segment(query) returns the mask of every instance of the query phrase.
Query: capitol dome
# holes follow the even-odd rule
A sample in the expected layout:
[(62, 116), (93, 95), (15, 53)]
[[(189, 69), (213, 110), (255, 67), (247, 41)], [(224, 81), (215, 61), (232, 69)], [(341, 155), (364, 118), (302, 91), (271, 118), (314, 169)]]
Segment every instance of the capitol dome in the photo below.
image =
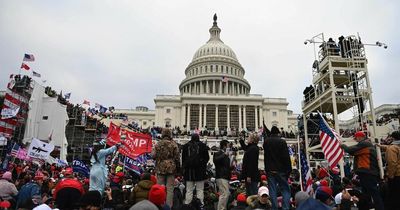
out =
[(250, 84), (244, 78), (245, 71), (239, 62), (233, 50), (223, 42), (220, 38), (221, 29), (217, 26), (217, 17), (215, 14), (214, 17), (213, 26), (209, 29), (210, 35), (210, 39), (196, 51), (191, 62), (188, 66), (185, 71), (186, 78), (181, 83), (179, 87), (181, 94), (206, 94), (229, 95), (236, 95), (249, 94), (250, 90)]

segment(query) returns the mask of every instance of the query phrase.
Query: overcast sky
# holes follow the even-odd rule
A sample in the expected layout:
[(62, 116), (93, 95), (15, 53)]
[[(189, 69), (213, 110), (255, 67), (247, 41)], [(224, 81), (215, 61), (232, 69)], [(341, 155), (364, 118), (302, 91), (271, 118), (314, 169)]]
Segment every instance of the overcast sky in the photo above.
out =
[(302, 93), (305, 86), (310, 84), (312, 80), (311, 66), (314, 59), (314, 53), (312, 45), (304, 45), (304, 40), (322, 32), (328, 37), (336, 38), (341, 35), (360, 34), (364, 43), (385, 42), (390, 46), (387, 50), (372, 46), (366, 49), (375, 105), (400, 102), (400, 90), (398, 82), (400, 77), (400, 39), (399, 16), (400, 1), (364, 1), (351, 1), (341, 0), (330, 3), (326, 1), (287, 1), (283, 0), (265, 1), (203, 1), (176, 1), (90, 0), (38, 1), (0, 0), (0, 89), (5, 89), (9, 74), (18, 73), (23, 54), (30, 53), (35, 54), (36, 62), (28, 63), (34, 71), (38, 71), (56, 91), (72, 92), (71, 102), (82, 103), (83, 99), (118, 108), (132, 108), (141, 105), (154, 109), (154, 97), (158, 94), (179, 94), (178, 86), (184, 77), (184, 70), (191, 60), (196, 50), (208, 40), (213, 14), (218, 13), (218, 25), (222, 29), (221, 39), (234, 50), (246, 72), (245, 77), (252, 86), (251, 93), (261, 94), (265, 97), (286, 97), (289, 103), (289, 108), (297, 113), (301, 112)]

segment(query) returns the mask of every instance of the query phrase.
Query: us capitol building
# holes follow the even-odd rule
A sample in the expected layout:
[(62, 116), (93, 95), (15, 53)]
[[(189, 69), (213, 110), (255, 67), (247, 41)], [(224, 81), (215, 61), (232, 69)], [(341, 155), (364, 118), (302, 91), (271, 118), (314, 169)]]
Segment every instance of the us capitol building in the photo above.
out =
[(191, 61), (185, 70), (185, 77), (179, 85), (180, 95), (157, 95), (154, 100), (155, 104), (155, 110), (149, 110), (148, 108), (140, 106), (135, 109), (116, 109), (113, 113), (122, 113), (127, 115), (129, 121), (134, 121), (144, 128), (151, 126), (179, 126), (182, 130), (189, 130), (203, 129), (228, 132), (245, 130), (254, 131), (261, 127), (263, 119), (268, 127), (275, 125), (287, 131), (296, 131), (297, 125), (296, 115), (291, 111), (287, 109), (288, 103), (285, 98), (266, 98), (259, 94), (250, 94), (251, 86), (249, 82), (244, 78), (245, 70), (240, 63), (234, 51), (220, 39), (221, 30), (217, 24), (217, 17), (215, 14), (213, 20), (213, 26), (209, 29), (210, 37), (208, 41), (196, 51)]

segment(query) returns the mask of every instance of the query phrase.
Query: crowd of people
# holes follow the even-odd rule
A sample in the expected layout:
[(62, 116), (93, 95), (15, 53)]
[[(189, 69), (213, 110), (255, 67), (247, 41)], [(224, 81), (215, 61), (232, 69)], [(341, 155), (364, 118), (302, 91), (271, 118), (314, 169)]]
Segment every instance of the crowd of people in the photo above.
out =
[[(394, 132), (388, 145), (378, 145), (385, 153), (386, 167), (385, 180), (380, 180), (376, 149), (363, 132), (355, 132), (356, 145), (350, 147), (342, 144), (342, 148), (354, 158), (353, 168), (342, 180), (337, 171), (328, 169), (321, 165), (313, 169), (310, 183), (304, 183), (302, 192), (299, 183), (299, 174), (294, 174), (290, 156), (290, 148), (281, 136), (281, 131), (273, 125), (268, 136), (261, 137), (258, 133), (250, 133), (245, 141), (241, 139), (239, 149), (244, 151), (240, 170), (234, 167), (232, 159), (232, 143), (225, 138), (219, 142), (219, 148), (210, 155), (208, 145), (201, 141), (199, 134), (192, 134), (189, 142), (180, 147), (173, 139), (173, 131), (168, 128), (161, 129), (161, 137), (154, 147), (151, 155), (155, 162), (155, 167), (148, 167), (140, 174), (125, 170), (123, 165), (115, 161), (115, 153), (121, 145), (120, 143), (107, 148), (104, 140), (94, 143), (90, 161), (91, 167), (89, 176), (85, 176), (70, 167), (45, 164), (41, 165), (15, 160), (6, 165), (0, 176), (0, 209), (129, 209), (133, 210), (160, 209), (188, 210), (193, 209), (215, 210), (264, 209), (282, 210), (297, 209), (336, 209), (340, 210), (353, 209), (397, 209), (398, 198), (400, 186), (400, 132)], [(259, 169), (260, 148), (258, 143), (262, 143), (264, 159), (264, 170)], [(213, 170), (208, 166), (213, 163)]]

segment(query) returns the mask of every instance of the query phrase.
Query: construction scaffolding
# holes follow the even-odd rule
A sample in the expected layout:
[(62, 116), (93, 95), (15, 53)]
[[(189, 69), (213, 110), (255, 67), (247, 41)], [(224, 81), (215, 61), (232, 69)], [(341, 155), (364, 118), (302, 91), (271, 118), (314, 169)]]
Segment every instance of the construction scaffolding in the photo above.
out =
[[(371, 140), (375, 140), (375, 143), (380, 143), (379, 139), (375, 139), (376, 122), (370, 82), (364, 45), (361, 41), (360, 37), (352, 35), (345, 37), (341, 36), (337, 42), (330, 38), (326, 42), (323, 32), (309, 40), (306, 40), (305, 44), (310, 43), (314, 44), (314, 53), (315, 59), (312, 66), (312, 73), (313, 79), (311, 85), (305, 89), (302, 105), (305, 147), (308, 155), (307, 156), (308, 161), (312, 160), (321, 159), (322, 152), (319, 137), (319, 129), (318, 125), (317, 112), (322, 113), (335, 130), (339, 133), (339, 115), (347, 111), (352, 112), (358, 119), (358, 130), (362, 130), (366, 132)], [(382, 169), (382, 163), (380, 149), (377, 147), (380, 168)], [(344, 176), (343, 159), (339, 164), (342, 178)], [(363, 114), (368, 109), (372, 112), (368, 119)], [(372, 122), (372, 126), (369, 126), (369, 131), (364, 125), (368, 122)], [(349, 142), (349, 139), (343, 139), (343, 142)]]
[(68, 104), (67, 111), (69, 118), (69, 122), (66, 128), (66, 137), (68, 141), (68, 148), (67, 161), (71, 162), (76, 159), (81, 160), (88, 164), (90, 160), (90, 153), (93, 142), (96, 140), (104, 138), (107, 132), (104, 128), (103, 124), (98, 120), (96, 118), (87, 116), (86, 110), (78, 105), (73, 106), (72, 104)]

